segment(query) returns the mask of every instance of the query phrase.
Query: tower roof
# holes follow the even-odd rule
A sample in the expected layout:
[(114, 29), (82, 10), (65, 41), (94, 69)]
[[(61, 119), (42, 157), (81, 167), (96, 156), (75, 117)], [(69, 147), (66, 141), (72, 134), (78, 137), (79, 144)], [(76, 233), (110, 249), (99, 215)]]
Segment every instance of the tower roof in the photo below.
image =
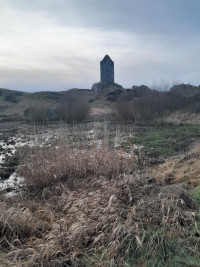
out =
[(110, 59), (109, 55), (105, 55), (105, 56), (101, 62), (109, 61), (113, 62), (111, 58)]

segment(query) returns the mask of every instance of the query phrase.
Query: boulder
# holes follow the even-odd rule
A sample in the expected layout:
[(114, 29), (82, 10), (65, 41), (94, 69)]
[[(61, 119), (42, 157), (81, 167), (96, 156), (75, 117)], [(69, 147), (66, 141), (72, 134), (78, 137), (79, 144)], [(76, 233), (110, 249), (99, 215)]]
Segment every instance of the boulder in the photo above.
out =
[(124, 91), (122, 90), (124, 90), (122, 86), (116, 83), (111, 83), (105, 82), (107, 83), (98, 82), (100, 83), (94, 83), (91, 89), (92, 91), (97, 92), (112, 92), (118, 90)]

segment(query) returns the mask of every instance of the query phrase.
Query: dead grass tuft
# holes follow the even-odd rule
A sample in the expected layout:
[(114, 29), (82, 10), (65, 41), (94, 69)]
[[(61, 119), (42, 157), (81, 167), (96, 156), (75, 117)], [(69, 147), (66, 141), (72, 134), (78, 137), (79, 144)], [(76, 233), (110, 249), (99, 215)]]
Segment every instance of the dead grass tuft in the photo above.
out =
[[(101, 267), (112, 266), (169, 266), (188, 266), (183, 263), (186, 253), (191, 261), (199, 262), (199, 234), (197, 215), (193, 201), (182, 187), (172, 183), (179, 181), (176, 171), (182, 173), (181, 164), (199, 159), (200, 145), (198, 144), (181, 158), (175, 158), (178, 169), (172, 160), (164, 165), (158, 166), (157, 175), (147, 176), (136, 170), (137, 160), (131, 153), (125, 153), (119, 148), (110, 147), (107, 142), (90, 141), (87, 146), (80, 142), (68, 144), (64, 141), (50, 146), (36, 147), (22, 151), (20, 173), (25, 179), (30, 194), (24, 195), (25, 199), (14, 199), (8, 200), (0, 198), (1, 211), (0, 220), (0, 266), (7, 266), (97, 266)], [(198, 170), (196, 163), (189, 164), (196, 174)], [(164, 170), (164, 166), (168, 168), (168, 177)], [(163, 179), (159, 176), (163, 173)], [(191, 174), (191, 170), (187, 172)], [(39, 189), (39, 193), (35, 191)]]
[(156, 120), (157, 124), (166, 125), (177, 125), (175, 126), (184, 125), (199, 125), (200, 123), (200, 115), (197, 113), (193, 113), (181, 110), (182, 111), (176, 111), (172, 113), (166, 115), (161, 118), (157, 118)]
[[(193, 248), (194, 254), (198, 254), (198, 247), (194, 236), (190, 237), (190, 230), (196, 227), (193, 209), (193, 203), (187, 194), (180, 186), (172, 185), (165, 186), (154, 179), (140, 176), (136, 175), (124, 175), (122, 179), (110, 180), (104, 178), (85, 180), (78, 183), (76, 188), (71, 188), (62, 184), (54, 186), (50, 189), (46, 188), (43, 191), (43, 200), (27, 209), (28, 202), (23, 210), (20, 205), (16, 205), (11, 208), (4, 207), (2, 212), (1, 229), (5, 229), (0, 242), (5, 239), (9, 240), (10, 248), (5, 259), (16, 263), (20, 266), (125, 266), (126, 258), (137, 257), (144, 248), (155, 253), (152, 248), (156, 249), (159, 241), (161, 247), (165, 245), (163, 233), (169, 231), (171, 236), (175, 236), (193, 238)], [(170, 248), (164, 248), (163, 252), (166, 260), (170, 260), (171, 255)], [(149, 229), (163, 229), (157, 234), (150, 234)]]
[(164, 163), (153, 169), (149, 169), (149, 171), (152, 175), (158, 179), (163, 179), (166, 183), (170, 184), (181, 183), (185, 183), (189, 185), (191, 187), (195, 187), (200, 185), (200, 143), (196, 142), (186, 154), (180, 155), (168, 160)]
[(45, 147), (38, 147), (27, 151), (21, 162), (21, 166), (19, 171), (21, 176), (25, 178), (25, 181), (29, 189), (39, 189), (61, 181), (73, 182), (75, 180), (83, 180), (90, 177), (98, 177), (102, 176), (110, 179), (125, 173), (129, 173), (134, 171), (136, 164), (135, 156), (127, 156), (122, 150), (111, 148), (106, 144), (100, 145), (97, 143), (93, 143), (93, 144), (85, 148), (72, 147), (68, 145)]

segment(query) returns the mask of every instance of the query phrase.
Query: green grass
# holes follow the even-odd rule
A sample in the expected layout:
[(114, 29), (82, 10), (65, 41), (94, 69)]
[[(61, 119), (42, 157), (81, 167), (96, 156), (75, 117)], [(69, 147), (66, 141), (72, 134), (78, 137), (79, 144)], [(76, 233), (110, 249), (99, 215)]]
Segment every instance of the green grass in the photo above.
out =
[(146, 238), (144, 239), (143, 246), (132, 258), (129, 258), (127, 262), (128, 266), (140, 266), (140, 265), (148, 267), (160, 267), (169, 266), (173, 267), (180, 266), (199, 266), (200, 261), (197, 253), (193, 254), (189, 248), (193, 247), (193, 245), (198, 245), (187, 241), (177, 236), (173, 236), (171, 232), (164, 229), (160, 229), (154, 230), (150, 229), (146, 234)]
[(197, 206), (200, 207), (200, 186), (199, 186), (195, 188), (191, 191), (192, 198), (194, 199), (194, 200)]
[(130, 140), (128, 140), (132, 143), (144, 146), (145, 150), (145, 151), (154, 153), (159, 155), (168, 156), (174, 155), (175, 153), (180, 151), (185, 148), (188, 144), (187, 140), (191, 138), (200, 138), (200, 126), (192, 125), (186, 125), (184, 126), (170, 126), (154, 127), (144, 128), (143, 132), (139, 131), (138, 132), (136, 128), (135, 136)]
[[(122, 266), (131, 267), (143, 266), (146, 267), (179, 267), (183, 266), (192, 267), (190, 266), (196, 267), (200, 266), (200, 259), (198, 255), (198, 241), (186, 238), (184, 239), (178, 236), (173, 235), (170, 230), (162, 229), (150, 229), (146, 231), (144, 230), (137, 234), (141, 241), (142, 239), (142, 243), (141, 247), (136, 243), (136, 238), (133, 238), (131, 243), (129, 243), (129, 255), (130, 256), (126, 257), (126, 249), (121, 255), (123, 259), (124, 265)], [(94, 266), (94, 261), (99, 261), (102, 265), (98, 266), (110, 266), (109, 260), (106, 256), (106, 251), (102, 255), (98, 252), (91, 256), (83, 259), (85, 266), (90, 267)], [(112, 266), (117, 267), (117, 264)]]

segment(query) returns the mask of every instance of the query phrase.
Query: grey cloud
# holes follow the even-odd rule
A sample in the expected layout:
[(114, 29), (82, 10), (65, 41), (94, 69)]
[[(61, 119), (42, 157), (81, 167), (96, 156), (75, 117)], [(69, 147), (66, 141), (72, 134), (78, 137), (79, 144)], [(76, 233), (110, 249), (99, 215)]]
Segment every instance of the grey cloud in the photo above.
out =
[(144, 33), (177, 34), (189, 34), (199, 32), (200, 22), (200, 1), (198, 0), (148, 0), (106, 0), (102, 1), (98, 0), (42, 0), (31, 1), (21, 0), (16, 1), (12, 0), (7, 0), (17, 8), (29, 11), (35, 10), (45, 12), (54, 18), (59, 23), (66, 26), (74, 26), (81, 25), (85, 27), (96, 27), (109, 30), (114, 29)]
[(186, 82), (198, 79), (200, 66), (199, 60), (200, 52), (198, 45), (200, 41), (199, 35), (200, 19), (200, 0), (194, 0), (112, 0), (37, 0), (33, 1), (21, 0), (1, 0), (0, 9), (11, 10), (5, 24), (0, 24), (0, 40), (1, 44), (0, 59), (0, 86), (27, 90), (43, 89), (60, 90), (71, 87), (90, 88), (92, 83), (99, 81), (99, 62), (107, 52), (115, 62), (115, 73), (116, 81), (124, 86), (129, 87), (136, 83), (140, 84), (164, 78), (166, 80), (178, 79)]

